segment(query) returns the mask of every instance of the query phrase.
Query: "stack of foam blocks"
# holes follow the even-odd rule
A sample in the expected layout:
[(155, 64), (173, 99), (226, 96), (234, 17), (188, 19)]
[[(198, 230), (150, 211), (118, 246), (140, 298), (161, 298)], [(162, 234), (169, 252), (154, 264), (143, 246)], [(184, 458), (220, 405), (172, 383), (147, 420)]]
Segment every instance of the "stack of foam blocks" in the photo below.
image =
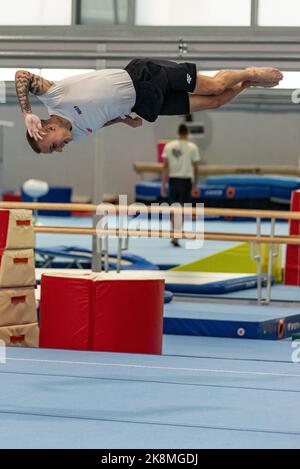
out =
[(35, 269), (34, 248), (35, 242), (32, 217), (32, 212), (25, 210), (0, 210), (0, 340), (5, 342), (6, 346), (38, 347), (39, 337), (39, 330), (37, 320), (37, 313), (35, 297)]
[[(285, 285), (300, 286), (300, 245), (288, 245), (286, 252), (286, 259), (284, 281)], [(297, 190), (292, 193), (291, 206), (291, 211), (300, 213), (300, 190)], [(291, 220), (290, 223), (289, 232), (290, 236), (300, 236), (300, 220)]]

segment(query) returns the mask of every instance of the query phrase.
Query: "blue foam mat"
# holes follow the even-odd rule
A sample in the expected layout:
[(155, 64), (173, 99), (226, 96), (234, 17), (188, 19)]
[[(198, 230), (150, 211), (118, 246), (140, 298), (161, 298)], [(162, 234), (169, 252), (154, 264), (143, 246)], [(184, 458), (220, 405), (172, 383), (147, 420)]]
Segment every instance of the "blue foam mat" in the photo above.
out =
[(285, 309), (271, 305), (267, 306), (206, 303), (202, 301), (193, 302), (181, 301), (177, 301), (165, 306), (164, 321), (164, 334), (184, 335), (240, 338), (251, 339), (277, 340), (289, 337), (294, 333), (300, 332), (300, 310), (296, 307), (291, 307)]
[[(56, 259), (67, 259), (66, 263), (61, 262), (63, 269), (70, 261), (79, 262), (85, 261), (91, 265), (92, 257), (93, 254), (91, 249), (83, 248), (79, 246), (50, 246), (46, 247), (38, 247), (35, 249), (35, 253), (47, 259), (50, 258), (54, 258), (51, 262), (51, 267), (53, 267)], [(142, 257), (127, 252), (122, 254), (122, 262), (123, 260), (122, 270), (158, 270), (158, 267)], [(109, 270), (115, 270), (117, 265), (117, 254), (113, 253), (109, 253)], [(130, 264), (126, 266), (126, 260)]]
[(217, 185), (218, 184), (248, 186), (248, 185), (265, 186), (281, 188), (286, 188), (292, 190), (296, 189), (300, 187), (300, 178), (294, 177), (283, 176), (275, 175), (253, 175), (233, 175), (213, 176), (209, 176), (205, 179), (207, 184)]
[[(273, 305), (274, 302), (299, 303), (300, 301), (300, 287), (295, 286), (280, 285), (276, 284), (272, 286), (271, 295), (271, 301)], [(249, 289), (247, 290), (243, 290), (221, 294), (218, 298), (220, 301), (223, 297), (226, 300), (257, 300), (257, 290), (253, 289)], [(266, 296), (266, 290), (264, 287), (262, 290), (262, 297), (265, 298)], [(212, 295), (200, 295), (204, 298), (208, 298), (212, 297)]]
[[(198, 184), (198, 187), (200, 191), (200, 199), (269, 199), (271, 196), (271, 187), (266, 184), (264, 185), (256, 185), (256, 181), (252, 181), (252, 184), (244, 185), (239, 185), (224, 183), (221, 181), (220, 183)], [(138, 201), (155, 201), (161, 197), (161, 180), (147, 180), (138, 182), (135, 187), (135, 196)], [(229, 187), (235, 189), (229, 195), (227, 191)], [(285, 189), (285, 195), (286, 193), (288, 189)], [(276, 194), (276, 187), (275, 192)]]
[[(166, 280), (166, 283), (168, 290), (176, 294), (193, 294), (191, 295), (205, 294), (218, 295), (233, 292), (256, 288), (257, 286), (257, 276), (251, 275), (245, 277), (235, 278), (212, 282), (204, 284), (192, 284), (169, 283), (169, 280)], [(267, 280), (267, 276), (263, 275), (261, 277), (262, 285), (265, 285)]]

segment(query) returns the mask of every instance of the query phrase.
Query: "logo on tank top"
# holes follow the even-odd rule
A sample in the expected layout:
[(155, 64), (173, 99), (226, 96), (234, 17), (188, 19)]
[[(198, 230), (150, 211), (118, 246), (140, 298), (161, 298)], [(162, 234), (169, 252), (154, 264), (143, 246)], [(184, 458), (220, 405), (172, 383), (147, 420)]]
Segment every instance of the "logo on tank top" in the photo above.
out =
[(86, 128), (86, 129), (89, 133), (93, 133), (93, 130), (90, 128)]
[(192, 80), (192, 76), (191, 78), (190, 74), (187, 74), (187, 83), (190, 84)]
[(82, 113), (81, 109), (77, 106), (74, 106), (74, 108), (77, 113), (77, 114), (81, 115)]

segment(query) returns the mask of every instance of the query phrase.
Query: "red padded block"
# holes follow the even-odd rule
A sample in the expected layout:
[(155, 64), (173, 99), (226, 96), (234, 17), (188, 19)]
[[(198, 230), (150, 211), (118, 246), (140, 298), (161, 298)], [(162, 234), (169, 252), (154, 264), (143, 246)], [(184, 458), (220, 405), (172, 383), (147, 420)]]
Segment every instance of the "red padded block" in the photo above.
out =
[(142, 280), (125, 280), (120, 276), (120, 280), (104, 280), (101, 274), (74, 278), (52, 277), (47, 275), (42, 277), (40, 312), (40, 346), (47, 348), (62, 348), (69, 349), (151, 354), (162, 354), (162, 341), (164, 294), (164, 281), (156, 279)]
[[(292, 195), (291, 204), (291, 211), (294, 212), (300, 212), (300, 190), (295, 190), (297, 191), (293, 191)], [(296, 220), (292, 220), (290, 223), (290, 229), (289, 231), (290, 235), (300, 235), (300, 221)]]
[[(286, 264), (285, 268), (284, 277), (284, 284), (287, 285), (296, 286), (300, 286), (300, 262), (296, 262), (294, 263)], [(300, 248), (299, 250), (299, 260), (300, 258)]]
[[(284, 284), (287, 285), (291, 285), (300, 286), (300, 246), (288, 245), (286, 251), (286, 260), (285, 267)], [(300, 189), (292, 192), (291, 207), (291, 212), (300, 212)], [(292, 236), (300, 236), (300, 221), (296, 220), (291, 220), (289, 227), (289, 234)]]
[(160, 163), (164, 162), (164, 160), (162, 156), (164, 149), (165, 145), (169, 142), (166, 140), (161, 140), (157, 142), (157, 161)]
[(35, 246), (35, 241), (32, 220), (32, 212), (28, 210), (16, 209), (8, 210), (0, 209), (0, 248), (7, 249), (32, 248)]
[(298, 266), (288, 266), (290, 267), (286, 267), (285, 271), (284, 280), (285, 285), (298, 286), (300, 286), (300, 275), (299, 268), (296, 267)]
[(41, 287), (40, 312), (40, 347), (49, 348), (57, 348), (81, 350), (91, 350), (90, 325), (91, 291), (91, 280), (84, 280), (81, 278), (64, 278), (47, 276), (42, 276)]
[(8, 193), (3, 193), (2, 198), (3, 201), (14, 202), (21, 202), (21, 194), (17, 193), (13, 193), (7, 192)]
[(297, 260), (300, 260), (300, 250), (299, 246), (295, 245), (289, 245), (288, 247), (287, 245), (286, 256), (286, 267), (297, 264)]
[(95, 283), (95, 291), (94, 328), (92, 350), (105, 351), (152, 354), (161, 354), (162, 348), (163, 311), (164, 299), (164, 281), (160, 280), (115, 280), (111, 281), (101, 281)]
[(0, 210), (0, 247), (4, 248), (6, 247), (6, 243), (8, 231), (9, 221), (9, 217), (10, 215), (9, 210)]

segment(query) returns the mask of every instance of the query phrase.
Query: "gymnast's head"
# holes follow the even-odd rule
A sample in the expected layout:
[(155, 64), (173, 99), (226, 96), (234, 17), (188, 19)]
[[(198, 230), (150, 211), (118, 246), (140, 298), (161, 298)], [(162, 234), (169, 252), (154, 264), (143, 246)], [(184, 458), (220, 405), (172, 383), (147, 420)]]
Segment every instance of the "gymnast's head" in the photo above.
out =
[(52, 116), (46, 120), (41, 120), (43, 133), (44, 134), (42, 140), (37, 141), (26, 132), (26, 137), (29, 144), (34, 151), (39, 154), (43, 153), (47, 154), (55, 152), (62, 152), (64, 148), (68, 143), (72, 141), (72, 128), (70, 123), (64, 119), (57, 116)]

